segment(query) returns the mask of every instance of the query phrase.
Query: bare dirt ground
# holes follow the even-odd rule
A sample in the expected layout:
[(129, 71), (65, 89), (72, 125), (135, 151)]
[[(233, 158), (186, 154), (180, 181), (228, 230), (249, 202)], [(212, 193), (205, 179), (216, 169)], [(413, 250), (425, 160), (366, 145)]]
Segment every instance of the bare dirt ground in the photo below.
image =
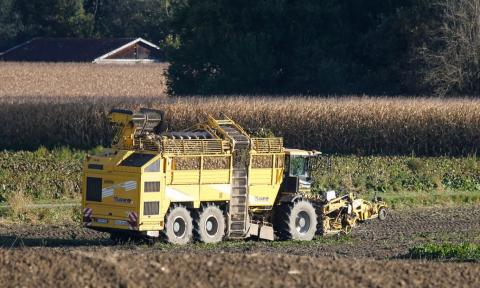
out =
[(392, 211), (386, 222), (372, 221), (357, 228), (351, 236), (320, 238), (308, 243), (290, 242), (226, 242), (216, 245), (193, 244), (180, 247), (159, 243), (152, 246), (144, 245), (113, 245), (107, 234), (86, 230), (75, 225), (61, 226), (39, 226), (0, 224), (0, 283), (4, 286), (15, 286), (40, 287), (44, 286), (99, 287), (167, 286), (182, 287), (267, 287), (271, 286), (286, 287), (347, 287), (351, 286), (366, 287), (418, 286), (423, 287), (480, 287), (480, 263), (465, 263), (411, 260), (405, 257), (410, 247), (429, 242), (467, 242), (480, 243), (480, 206), (467, 206), (460, 208), (435, 208)]

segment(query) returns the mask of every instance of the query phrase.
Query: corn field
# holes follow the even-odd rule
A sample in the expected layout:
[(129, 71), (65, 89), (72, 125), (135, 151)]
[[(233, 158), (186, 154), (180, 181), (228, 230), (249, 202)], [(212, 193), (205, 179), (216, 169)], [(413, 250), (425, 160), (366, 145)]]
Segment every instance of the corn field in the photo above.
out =
[(480, 141), (480, 101), (469, 99), (440, 100), (436, 99), (346, 97), (342, 98), (311, 98), (296, 96), (285, 98), (242, 96), (218, 97), (203, 98), (199, 97), (170, 98), (148, 97), (83, 97), (79, 96), (55, 97), (0, 97), (1, 114), (0, 149), (35, 149), (40, 146), (54, 147), (59, 146), (67, 146), (84, 149), (100, 145), (109, 145), (112, 135), (107, 119), (108, 111), (114, 107), (119, 108), (136, 109), (146, 107), (166, 110), (169, 130), (183, 129), (205, 119), (208, 113), (218, 117), (223, 113), (237, 121), (252, 132), (271, 133), (284, 137), (287, 146), (315, 149), (329, 153), (364, 155), (380, 154), (385, 155), (412, 155), (431, 156), (448, 155), (453, 156), (472, 155), (477, 152)]
[(0, 97), (37, 97), (41, 96), (60, 97), (93, 96), (133, 96), (166, 97), (165, 90), (165, 80), (164, 73), (166, 64), (140, 65), (110, 65), (67, 63), (24, 63), (0, 62)]

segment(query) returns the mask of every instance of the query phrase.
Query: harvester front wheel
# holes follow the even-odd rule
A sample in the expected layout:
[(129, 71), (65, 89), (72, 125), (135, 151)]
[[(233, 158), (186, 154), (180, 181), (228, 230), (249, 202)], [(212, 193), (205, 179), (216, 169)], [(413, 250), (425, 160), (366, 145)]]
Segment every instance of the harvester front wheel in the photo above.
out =
[(314, 206), (308, 201), (303, 200), (294, 203), (282, 204), (279, 208), (278, 213), (275, 214), (276, 221), (275, 230), (278, 237), (283, 240), (288, 240), (290, 239), (295, 240), (308, 241), (312, 240), (315, 235), (317, 228), (317, 217)]
[(206, 243), (216, 243), (222, 241), (225, 235), (225, 218), (223, 212), (218, 206), (210, 205), (203, 208), (199, 213), (195, 220), (195, 237), (200, 241)]
[(174, 244), (183, 245), (191, 242), (193, 234), (193, 221), (189, 211), (185, 207), (181, 206), (173, 206), (170, 210), (166, 219), (165, 227), (164, 232), (165, 237), (168, 242)]

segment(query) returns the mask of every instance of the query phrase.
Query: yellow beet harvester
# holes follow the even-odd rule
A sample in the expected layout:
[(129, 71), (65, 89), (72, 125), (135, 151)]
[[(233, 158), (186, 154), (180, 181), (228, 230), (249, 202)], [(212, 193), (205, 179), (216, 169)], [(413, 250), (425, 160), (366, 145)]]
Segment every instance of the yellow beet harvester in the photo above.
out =
[(127, 110), (112, 110), (109, 117), (117, 131), (111, 147), (96, 155), (88, 155), (84, 165), (82, 192), (83, 220), (85, 226), (96, 230), (110, 232), (113, 239), (136, 235), (150, 238), (163, 237), (170, 243), (183, 244), (196, 240), (209, 243), (230, 239), (253, 237), (272, 240), (281, 239), (310, 240), (317, 234), (348, 233), (358, 222), (377, 217), (384, 220), (386, 214), (386, 204), (378, 200), (371, 202), (355, 198), (353, 194), (338, 197), (331, 191), (318, 198), (311, 194), (311, 162), (322, 156), (320, 152), (283, 148), (283, 138), (253, 138), (230, 118), (219, 120), (209, 116), (207, 121), (183, 131), (171, 132), (164, 130), (164, 113), (156, 110), (141, 109), (137, 114)]

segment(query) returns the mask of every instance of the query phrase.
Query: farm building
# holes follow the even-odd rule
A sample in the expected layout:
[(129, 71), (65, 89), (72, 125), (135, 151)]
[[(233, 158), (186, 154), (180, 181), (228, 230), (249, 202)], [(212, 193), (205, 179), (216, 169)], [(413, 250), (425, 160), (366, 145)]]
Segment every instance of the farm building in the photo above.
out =
[(159, 47), (150, 42), (140, 38), (91, 39), (73, 38), (36, 38), (14, 47), (0, 54), (0, 60), (7, 61), (30, 62), (82, 62), (105, 63), (141, 63), (164, 62), (164, 56)]

